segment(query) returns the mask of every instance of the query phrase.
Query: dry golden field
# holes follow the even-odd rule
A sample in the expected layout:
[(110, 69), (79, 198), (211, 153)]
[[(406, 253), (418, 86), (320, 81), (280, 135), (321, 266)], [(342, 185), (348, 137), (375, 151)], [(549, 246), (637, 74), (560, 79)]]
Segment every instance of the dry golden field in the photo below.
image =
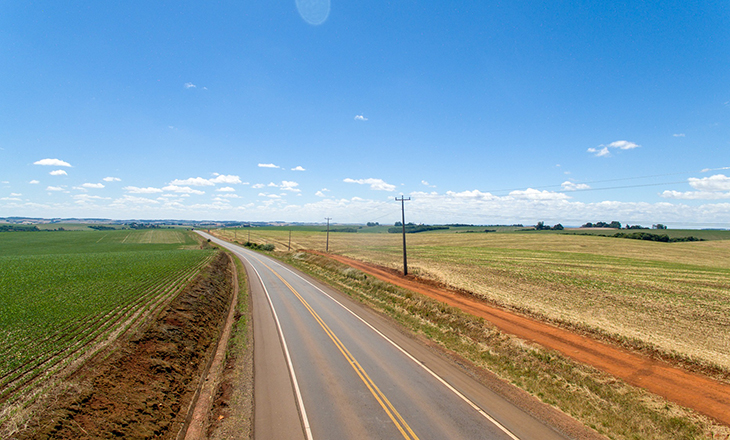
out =
[[(453, 233), (422, 233), (407, 235), (409, 271), (421, 277), (436, 280), (457, 288), (465, 289), (492, 302), (651, 348), (730, 371), (730, 240), (680, 243), (662, 243), (592, 236), (522, 233), (457, 234)], [(393, 268), (402, 268), (402, 235), (382, 233), (330, 233), (329, 244), (330, 252)], [(322, 232), (294, 230), (291, 237), (292, 249), (309, 249), (324, 250), (326, 235)], [(290, 231), (252, 229), (251, 241), (275, 243), (278, 250), (287, 250)], [(248, 231), (219, 231), (242, 242), (247, 240)]]

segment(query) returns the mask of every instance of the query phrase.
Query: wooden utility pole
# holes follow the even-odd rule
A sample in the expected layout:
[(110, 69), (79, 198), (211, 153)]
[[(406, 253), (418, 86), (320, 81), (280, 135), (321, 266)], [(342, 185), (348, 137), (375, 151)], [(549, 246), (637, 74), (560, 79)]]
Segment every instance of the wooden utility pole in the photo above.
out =
[(291, 249), (291, 236), (292, 232), (290, 229), (289, 234), (288, 250), (290, 251)]
[(326, 252), (328, 252), (329, 233), (329, 220), (330, 222), (331, 218), (326, 218), (327, 222), (327, 230), (326, 247)]
[(399, 198), (395, 198), (396, 201), (401, 201), (402, 207), (402, 226), (403, 248), (403, 258), (404, 276), (408, 274), (407, 265), (406, 239), (405, 225), (404, 206), (404, 201), (411, 201), (410, 197), (406, 200), (403, 195)]

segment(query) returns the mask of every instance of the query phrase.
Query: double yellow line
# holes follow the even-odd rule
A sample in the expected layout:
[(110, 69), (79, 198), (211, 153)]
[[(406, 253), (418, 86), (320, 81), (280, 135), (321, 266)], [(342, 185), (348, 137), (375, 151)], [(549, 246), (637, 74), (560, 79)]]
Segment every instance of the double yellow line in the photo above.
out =
[(260, 260), (258, 260), (288, 287), (291, 292), (296, 296), (319, 324), (348, 362), (393, 422), (405, 439), (410, 440), (418, 440), (417, 436), (392, 404), (377, 386), (364, 369), (346, 347), (324, 321), (302, 296), (283, 278), (279, 274)]

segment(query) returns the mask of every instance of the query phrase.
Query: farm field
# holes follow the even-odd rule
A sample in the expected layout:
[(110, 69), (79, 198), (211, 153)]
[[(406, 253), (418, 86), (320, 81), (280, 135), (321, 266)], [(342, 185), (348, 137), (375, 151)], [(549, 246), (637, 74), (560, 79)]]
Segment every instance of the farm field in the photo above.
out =
[[(456, 233), (450, 230), (407, 235), (409, 272), (472, 292), (490, 302), (627, 343), (636, 348), (645, 348), (705, 366), (717, 367), (726, 372), (730, 370), (730, 284), (730, 237), (727, 231), (683, 231), (709, 241), (682, 243), (661, 243), (593, 236), (529, 232), (487, 233)], [(396, 269), (402, 269), (401, 235), (386, 233), (330, 233), (329, 252)], [(275, 243), (279, 251), (288, 249), (289, 229), (251, 229), (251, 241)], [(324, 232), (292, 231), (292, 249), (325, 249)], [(238, 241), (245, 241), (248, 231), (237, 230)], [(229, 238), (233, 238), (233, 231), (221, 231)]]
[(5, 423), (37, 394), (53, 384), (53, 379), (61, 377), (124, 332), (135, 328), (184, 287), (213, 257), (214, 250), (200, 250), (200, 244), (188, 231), (148, 229), (144, 230), (38, 232), (10, 232), (0, 234), (0, 424)]

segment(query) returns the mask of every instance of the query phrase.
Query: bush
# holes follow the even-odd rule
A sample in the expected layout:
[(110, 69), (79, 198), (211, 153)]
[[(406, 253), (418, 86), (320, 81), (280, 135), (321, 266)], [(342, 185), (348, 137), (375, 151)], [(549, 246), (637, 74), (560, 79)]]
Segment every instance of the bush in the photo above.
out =
[(250, 242), (244, 242), (244, 246), (249, 248), (253, 250), (269, 251), (274, 251), (275, 249), (275, 245), (273, 244), (261, 244)]

